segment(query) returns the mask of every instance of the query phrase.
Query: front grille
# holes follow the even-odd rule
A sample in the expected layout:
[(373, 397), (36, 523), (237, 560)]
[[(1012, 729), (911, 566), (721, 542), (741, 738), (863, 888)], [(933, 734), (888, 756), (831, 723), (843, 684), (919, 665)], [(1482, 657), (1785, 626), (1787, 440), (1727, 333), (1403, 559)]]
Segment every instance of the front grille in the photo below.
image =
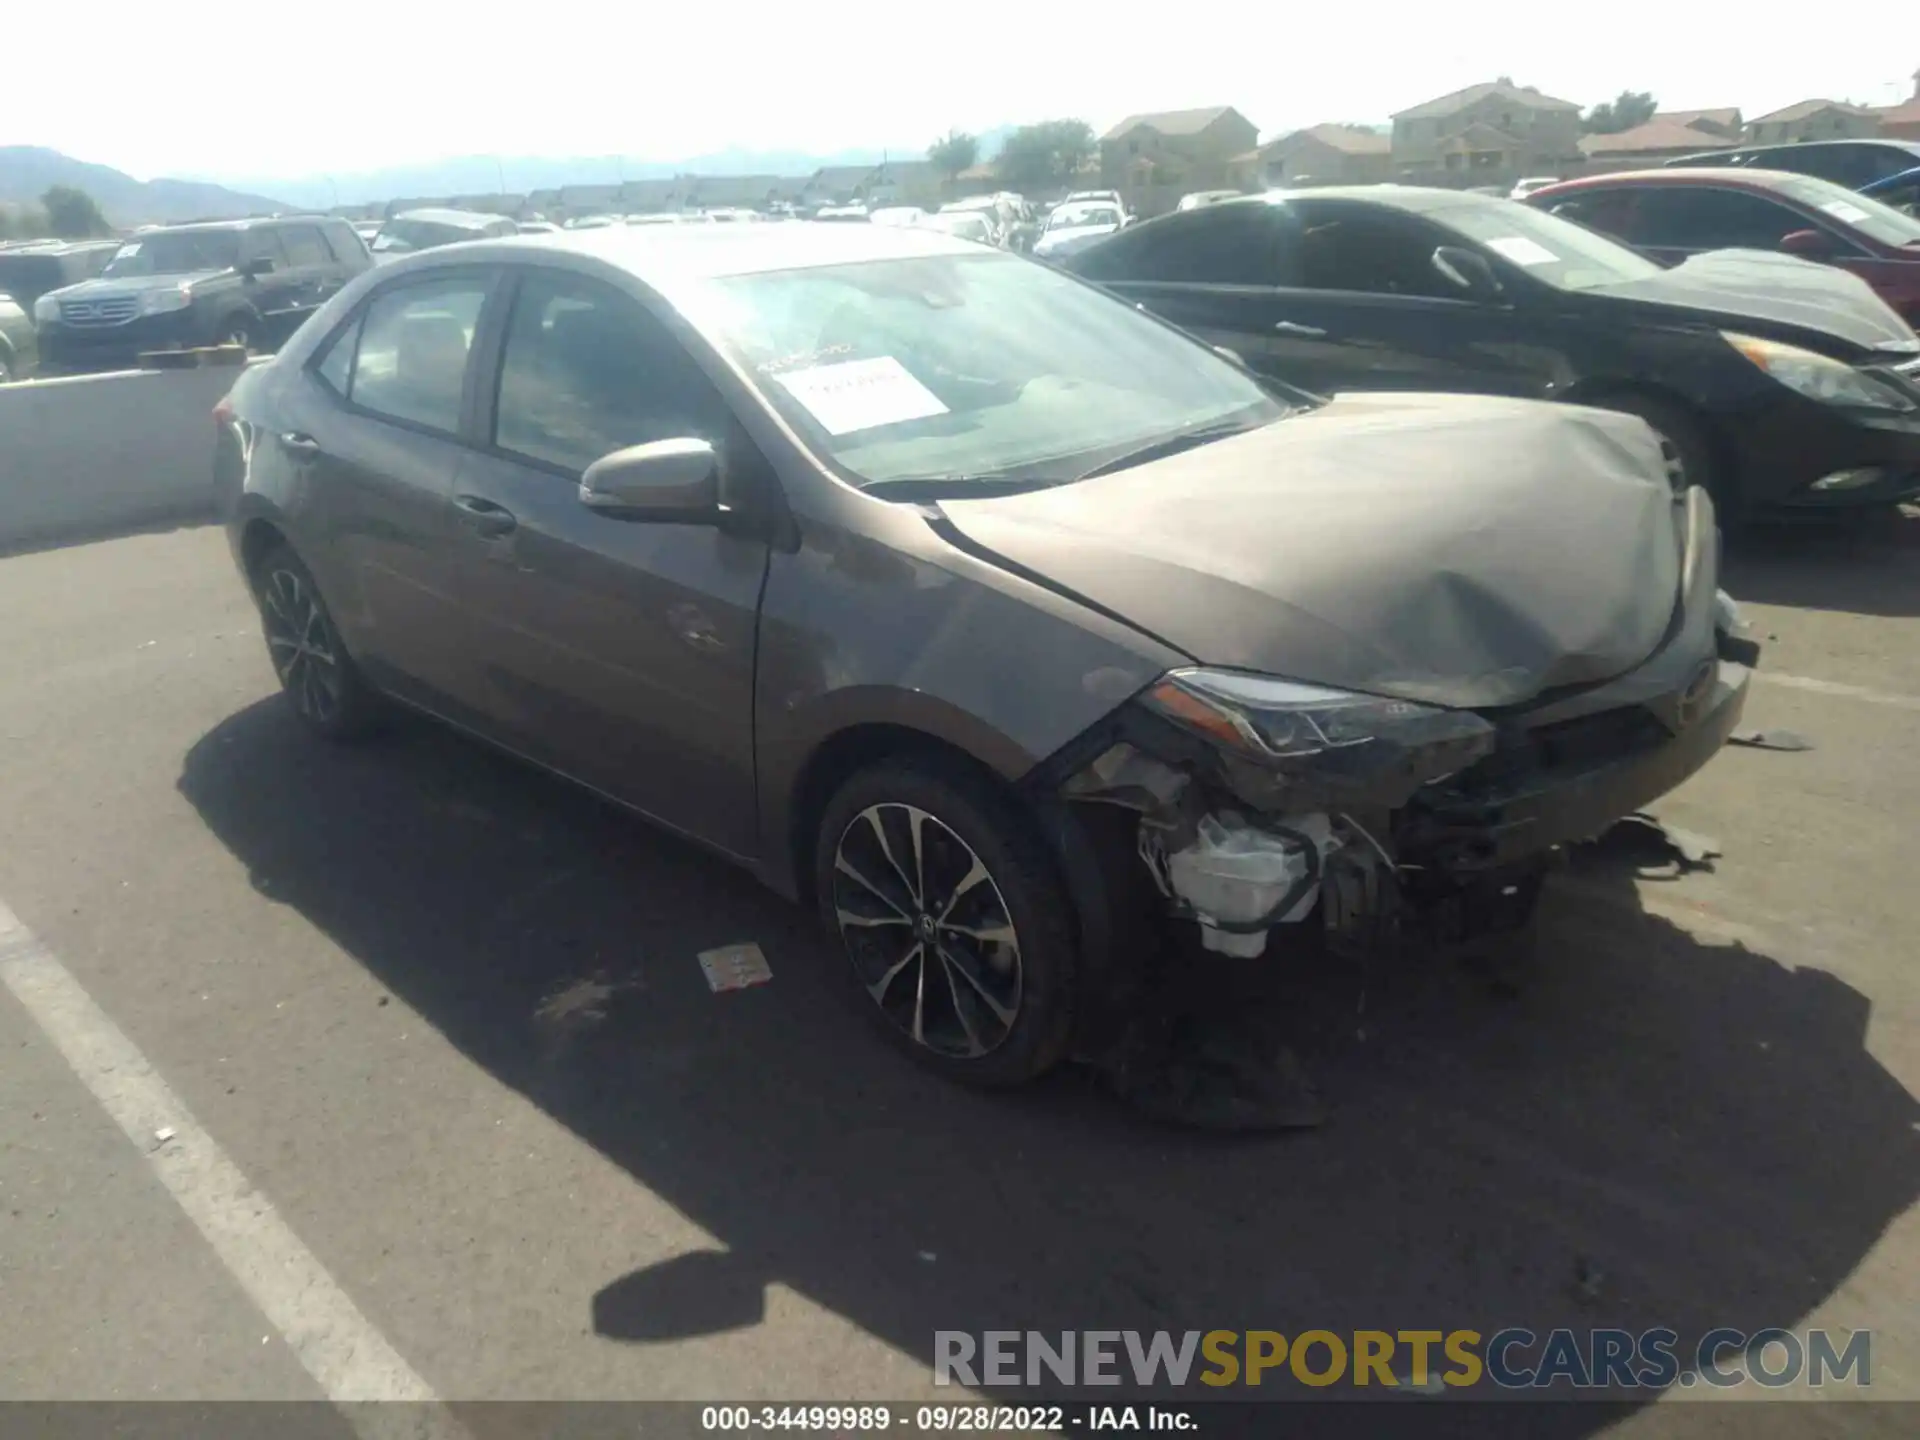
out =
[(132, 295), (84, 299), (62, 300), (60, 304), (61, 319), (64, 324), (75, 327), (97, 327), (123, 324), (133, 319), (139, 311), (139, 299)]

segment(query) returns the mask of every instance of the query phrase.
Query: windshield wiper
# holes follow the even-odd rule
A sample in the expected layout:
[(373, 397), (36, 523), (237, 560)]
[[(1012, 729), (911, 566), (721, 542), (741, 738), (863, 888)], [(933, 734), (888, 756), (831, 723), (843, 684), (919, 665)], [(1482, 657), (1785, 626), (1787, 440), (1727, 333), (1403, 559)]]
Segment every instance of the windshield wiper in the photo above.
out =
[(1121, 453), (1073, 477), (1074, 482), (1097, 477), (1166, 457), (1260, 427), (1264, 422), (1233, 421), (1216, 423), (1179, 432)]

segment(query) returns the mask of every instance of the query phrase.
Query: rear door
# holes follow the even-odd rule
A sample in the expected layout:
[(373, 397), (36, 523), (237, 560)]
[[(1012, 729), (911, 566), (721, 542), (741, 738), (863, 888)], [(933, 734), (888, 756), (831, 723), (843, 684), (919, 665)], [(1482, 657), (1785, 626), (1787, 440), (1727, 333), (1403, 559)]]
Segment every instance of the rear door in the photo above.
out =
[(329, 339), (295, 383), (276, 421), (287, 428), (258, 442), (276, 447), (301, 473), (298, 537), (358, 655), (383, 685), (455, 719), (470, 721), (472, 700), (480, 688), (468, 630), (455, 598), (452, 500), (458, 475), (469, 458), (475, 405), (468, 367), (480, 316), (499, 274), (488, 266), (430, 271), (375, 291)]
[(1132, 228), (1076, 257), (1068, 268), (1213, 345), (1232, 350), (1256, 371), (1311, 390), (1329, 390), (1344, 371), (1344, 360), (1320, 298), (1282, 289), (1294, 264), (1277, 206), (1262, 201), (1199, 207)]
[(482, 705), (488, 730), (514, 749), (608, 792), (673, 827), (742, 857), (758, 850), (752, 718), (758, 606), (769, 554), (765, 539), (707, 526), (626, 521), (589, 510), (578, 499), (581, 471), (601, 455), (647, 441), (692, 436), (713, 442), (734, 496), (776, 483), (722, 395), (673, 331), (630, 294), (569, 269), (520, 267), (500, 333), (495, 379), (483, 382), (487, 451), (462, 468), (454, 497), (459, 590), (484, 674)]

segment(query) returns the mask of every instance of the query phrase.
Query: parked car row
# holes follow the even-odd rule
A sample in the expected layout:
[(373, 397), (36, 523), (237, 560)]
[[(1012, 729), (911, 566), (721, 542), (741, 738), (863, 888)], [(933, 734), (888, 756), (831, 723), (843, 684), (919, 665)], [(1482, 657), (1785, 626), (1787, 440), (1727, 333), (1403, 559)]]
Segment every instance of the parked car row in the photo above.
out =
[[(1882, 505), (1920, 492), (1920, 344), (1910, 323), (1859, 280), (1834, 267), (1752, 249), (1671, 252), (1668, 265), (1549, 210), (1618, 195), (1655, 213), (1680, 171), (1662, 180), (1642, 175), (1595, 177), (1537, 191), (1526, 204), (1460, 192), (1396, 186), (1317, 189), (1225, 203), (1147, 222), (1065, 257), (1064, 266), (1235, 354), (1252, 372), (1320, 392), (1450, 390), (1585, 403), (1639, 415), (1659, 436), (1674, 481), (1705, 486), (1725, 521), (1771, 510)], [(1906, 226), (1914, 238), (1906, 259), (1873, 260), (1908, 278), (1920, 268), (1920, 223), (1805, 177), (1779, 177), (1789, 189), (1820, 186), (1810, 200), (1782, 201), (1772, 235), (1815, 223), (1839, 245), (1856, 214), (1873, 226)]]
[[(426, 250), (357, 277), (219, 405), (215, 473), (235, 556), (293, 711), (323, 738), (365, 737), (391, 703), (433, 714), (700, 842), (817, 911), (842, 948), (849, 993), (908, 1054), (950, 1077), (1010, 1085), (1114, 1041), (1158, 965), (1313, 948), (1448, 913), (1480, 931), (1524, 922), (1552, 851), (1637, 810), (1708, 762), (1740, 719), (1754, 653), (1719, 585), (1715, 503), (1635, 414), (1513, 397), (1589, 398), (1563, 372), (1600, 374), (1609, 346), (1637, 344), (1635, 306), (1689, 343), (1754, 419), (1851, 414), (1848, 390), (1920, 397), (1893, 348), (1898, 323), (1849, 278), (1787, 259), (1764, 263), (1845, 285), (1860, 355), (1849, 365), (1768, 337), (1774, 316), (1696, 319), (1669, 271), (1542, 211), (1421, 192), (1325, 193), (1214, 204), (1114, 231), (1071, 259), (1096, 282), (919, 224), (620, 227)], [(1405, 394), (1318, 393), (1302, 384), (1378, 352)], [(1456, 395), (1459, 354), (1474, 356), (1505, 394)]]

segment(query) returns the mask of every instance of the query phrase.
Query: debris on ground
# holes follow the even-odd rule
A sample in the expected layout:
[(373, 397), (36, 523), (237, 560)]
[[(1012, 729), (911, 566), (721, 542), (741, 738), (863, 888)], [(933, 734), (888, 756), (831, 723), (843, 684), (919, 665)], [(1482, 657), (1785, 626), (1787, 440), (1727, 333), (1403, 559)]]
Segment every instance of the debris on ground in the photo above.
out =
[(1733, 731), (1727, 738), (1728, 745), (1783, 751), (1805, 751), (1815, 749), (1814, 742), (1808, 737), (1798, 732), (1785, 729), (1747, 729)]
[(772, 979), (770, 967), (760, 947), (755, 942), (742, 942), (700, 952), (697, 958), (712, 992), (718, 994), (766, 983)]
[(1593, 847), (1628, 860), (1638, 874), (1651, 878), (1674, 876), (1696, 870), (1712, 870), (1712, 860), (1724, 854), (1718, 840), (1668, 824), (1647, 813), (1635, 813), (1619, 820), (1596, 840), (1589, 842)]
[(164, 1145), (174, 1139), (177, 1133), (174, 1127), (168, 1126), (157, 1129), (154, 1133), (155, 1145)]

